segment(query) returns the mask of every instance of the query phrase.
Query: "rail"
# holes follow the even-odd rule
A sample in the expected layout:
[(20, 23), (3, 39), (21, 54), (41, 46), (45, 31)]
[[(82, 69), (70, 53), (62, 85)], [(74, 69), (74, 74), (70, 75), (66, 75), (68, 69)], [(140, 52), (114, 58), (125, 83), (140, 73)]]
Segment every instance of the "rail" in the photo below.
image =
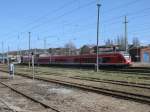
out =
[[(45, 78), (38, 76), (36, 76), (35, 79), (41, 80), (54, 83), (57, 83), (61, 85), (74, 87), (82, 89), (88, 91), (95, 92), (97, 93), (106, 95), (118, 98), (130, 100), (142, 103), (149, 104), (150, 106), (150, 96), (142, 95), (139, 94), (126, 92), (117, 90), (113, 90), (99, 87), (91, 86), (83, 84), (75, 83), (67, 81), (57, 80), (55, 79)], [(28, 78), (32, 78), (32, 76), (26, 74), (16, 73), (16, 75), (18, 75), (23, 76)], [(40, 101), (39, 103), (41, 103)], [(46, 106), (48, 106), (47, 104)]]
[[(57, 80), (55, 79), (45, 78), (37, 76), (36, 75), (35, 79), (41, 80), (49, 82), (56, 83), (61, 85), (74, 87), (79, 88), (83, 90), (94, 92), (101, 94), (110, 96), (118, 98), (130, 100), (146, 104), (150, 105), (150, 96), (142, 95), (131, 93), (121, 91), (108, 89), (104, 88), (97, 87), (81, 84), (76, 83), (65, 81)], [(33, 77), (25, 74), (17, 74), (28, 78), (32, 78)]]
[[(0, 85), (1, 84), (12, 90), (21, 95), (35, 102), (40, 104), (46, 108), (49, 108), (57, 112), (62, 112), (57, 109), (47, 104), (46, 103), (39, 100), (35, 99), (32, 97), (18, 90), (17, 89), (10, 86), (0, 81)], [(18, 111), (13, 111), (16, 112)]]
[[(0, 102), (1, 102), (7, 107), (6, 110), (7, 109), (13, 112), (19, 112), (15, 110), (8, 105), (5, 101), (0, 98)], [(5, 109), (5, 108), (4, 108), (4, 109)]]

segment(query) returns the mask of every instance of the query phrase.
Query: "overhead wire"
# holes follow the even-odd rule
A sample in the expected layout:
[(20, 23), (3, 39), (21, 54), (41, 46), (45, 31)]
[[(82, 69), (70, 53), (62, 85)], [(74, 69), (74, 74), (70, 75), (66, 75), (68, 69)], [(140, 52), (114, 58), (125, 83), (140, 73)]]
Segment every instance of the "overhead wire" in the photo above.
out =
[[(53, 12), (61, 10), (61, 8), (63, 8), (66, 7), (66, 5), (70, 4), (70, 3), (73, 3), (74, 0), (70, 2), (63, 5), (64, 5), (54, 11)], [(119, 6), (120, 7), (124, 5), (131, 5), (133, 3), (137, 2), (137, 1), (140, 1), (140, 0), (135, 0), (127, 3), (125, 4), (123, 4)], [(38, 21), (45, 17), (46, 16), (50, 13), (46, 14), (40, 17), (41, 17), (34, 21)], [(41, 25), (42, 25), (41, 23), (40, 25), (37, 25), (31, 28), (32, 29), (35, 28)], [(59, 17), (62, 17), (62, 16), (66, 15), (66, 13), (65, 13), (59, 16)], [(119, 7), (115, 7), (110, 10), (114, 10)], [(88, 5), (91, 4), (91, 2), (85, 5)], [(71, 12), (73, 12), (71, 11), (67, 13), (67, 14)], [(75, 10), (77, 10), (75, 9)], [(56, 18), (57, 19), (57, 17)], [(73, 11), (74, 11), (74, 10)], [(55, 18), (54, 18), (55, 19)], [(46, 21), (47, 22), (47, 21)], [(45, 22), (44, 22), (45, 23)], [(31, 23), (30, 23), (31, 24)]]
[(49, 20), (43, 22), (30, 28), (31, 29), (27, 29), (30, 30), (35, 29), (40, 26), (47, 23), (48, 22), (52, 22), (58, 20), (63, 17), (67, 15), (72, 14), (74, 12), (84, 8), (90, 5), (93, 5), (91, 4), (96, 2), (94, 2), (95, 0), (91, 2), (87, 2), (89, 3), (83, 5), (80, 7), (78, 7), (69, 11), (62, 14)]
[[(63, 8), (67, 8), (65, 7), (73, 3), (74, 3), (75, 0), (73, 0), (64, 4), (58, 8), (55, 9), (55, 10), (48, 12), (48, 13), (41, 16), (35, 20), (29, 23), (28, 23), (24, 26), (23, 27), (23, 28), (27, 26), (27, 27), (33, 24), (33, 23), (37, 23), (36, 22), (41, 20), (47, 16), (48, 16), (48, 14), (52, 13), (56, 12), (55, 13), (63, 9)], [(13, 33), (8, 33), (4, 35), (5, 37), (11, 34)], [(14, 31), (17, 32), (21, 32), (17, 30), (13, 30), (14, 33)], [(26, 31), (21, 31), (23, 33)], [(9, 37), (8, 36), (8, 38), (9, 38)], [(5, 39), (6, 39), (7, 38), (5, 38)]]
[(120, 8), (126, 8), (123, 6), (126, 6), (127, 7), (137, 3), (141, 1), (142, 0), (132, 0), (134, 1), (130, 1), (126, 3), (120, 5), (107, 10), (103, 12), (105, 14), (111, 12), (115, 10), (118, 10)]
[[(94, 0), (92, 0), (92, 2), (91, 1), (86, 4), (76, 8), (70, 11), (66, 12), (63, 14), (52, 19), (52, 20), (56, 21), (55, 20), (61, 19), (59, 18), (63, 17), (68, 14), (73, 13), (73, 12), (86, 7), (92, 3), (95, 3), (94, 2)], [(34, 26), (27, 30), (22, 31), (22, 33), (26, 33), (27, 35), (27, 32), (33, 29), (35, 29), (40, 26), (44, 24), (45, 24), (51, 20), (46, 20), (48, 21), (45, 21), (39, 24)], [(9, 37), (8, 37), (4, 39), (9, 39)], [(12, 38), (16, 37), (14, 36), (12, 37), (10, 38)], [(16, 35), (15, 32), (14, 35)], [(60, 7), (59, 9), (61, 10)], [(62, 7), (63, 7), (63, 6), (62, 5)]]
[[(81, 8), (74, 9), (63, 14), (58, 16), (59, 16), (52, 19), (51, 20), (54, 20), (54, 21), (60, 19), (61, 17), (64, 17), (65, 15), (70, 14), (76, 10)], [(50, 20), (44, 21), (44, 23), (41, 23), (30, 28), (29, 30), (31, 30), (34, 29), (50, 21)], [(134, 12), (134, 13), (128, 13), (128, 15), (136, 13), (137, 14), (137, 12)], [(137, 0), (132, 1), (132, 4), (134, 4), (135, 1), (137, 1)], [(129, 5), (132, 5), (128, 3), (131, 3), (131, 2), (125, 3)], [(116, 10), (116, 8), (114, 8), (110, 10)], [(124, 17), (124, 15), (120, 16), (119, 17)], [(145, 10), (149, 10), (150, 8), (147, 9)], [(91, 4), (91, 2), (89, 4)], [(92, 2), (95, 3), (95, 2)], [(143, 10), (141, 11), (142, 12)], [(140, 1), (140, 0), (139, 0)], [(121, 6), (120, 6), (121, 7)], [(118, 7), (117, 7), (118, 8)], [(117, 18), (118, 18), (118, 17)], [(42, 18), (41, 18), (42, 19)], [(114, 18), (113, 18), (114, 19)], [(112, 20), (112, 19), (111, 19)], [(106, 22), (106, 21), (105, 21)], [(118, 22), (118, 21), (117, 21)], [(114, 23), (113, 24), (114, 24)]]
[[(122, 4), (120, 7), (121, 7), (122, 5), (131, 5), (131, 4), (134, 4), (142, 0), (134, 0), (134, 1), (129, 2), (125, 4)], [(111, 25), (116, 24), (117, 22), (120, 22), (120, 20), (119, 20), (121, 17), (124, 17), (125, 14), (118, 17), (113, 18), (113, 19), (118, 19), (119, 21), (113, 22), (113, 23), (111, 23)], [(140, 12), (143, 12), (144, 10), (147, 10), (150, 8), (147, 9), (147, 8), (146, 9), (140, 10), (140, 12), (138, 11), (137, 12), (133, 12), (128, 14), (128, 16), (129, 14), (133, 14), (134, 13), (134, 14), (138, 12), (140, 13)], [(102, 24), (109, 24), (110, 25), (110, 23), (108, 23), (108, 21), (105, 21), (105, 23)], [(111, 10), (118, 8), (117, 6), (116, 8), (112, 8)], [(111, 19), (111, 22), (112, 22), (112, 19)], [(109, 21), (110, 21), (110, 20)]]

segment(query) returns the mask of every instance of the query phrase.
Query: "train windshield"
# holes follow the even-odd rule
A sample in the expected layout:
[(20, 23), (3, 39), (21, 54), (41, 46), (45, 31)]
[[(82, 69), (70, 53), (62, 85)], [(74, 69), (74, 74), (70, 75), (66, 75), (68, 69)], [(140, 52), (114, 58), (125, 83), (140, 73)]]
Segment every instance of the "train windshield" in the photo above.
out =
[(126, 58), (124, 59), (130, 60), (130, 55), (128, 53), (124, 53), (123, 56)]

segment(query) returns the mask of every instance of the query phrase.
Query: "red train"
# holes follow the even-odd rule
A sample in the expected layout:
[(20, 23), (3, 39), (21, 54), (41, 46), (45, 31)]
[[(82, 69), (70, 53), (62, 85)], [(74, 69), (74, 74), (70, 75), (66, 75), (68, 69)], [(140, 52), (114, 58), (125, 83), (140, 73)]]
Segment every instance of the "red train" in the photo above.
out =
[[(49, 56), (51, 55), (44, 56), (40, 55), (42, 56), (35, 56), (35, 59), (34, 57), (35, 64), (42, 65), (69, 65), (86, 66), (95, 66), (96, 62), (96, 54), (89, 54), (87, 55), (70, 56)], [(99, 66), (119, 66), (117, 67), (124, 66), (129, 66), (131, 65), (131, 61), (130, 57), (127, 53), (125, 54), (126, 53), (113, 52), (111, 53), (105, 53), (99, 54)], [(31, 57), (27, 56), (23, 56), (21, 59), (21, 63), (23, 64), (27, 64), (30, 59), (31, 62)]]

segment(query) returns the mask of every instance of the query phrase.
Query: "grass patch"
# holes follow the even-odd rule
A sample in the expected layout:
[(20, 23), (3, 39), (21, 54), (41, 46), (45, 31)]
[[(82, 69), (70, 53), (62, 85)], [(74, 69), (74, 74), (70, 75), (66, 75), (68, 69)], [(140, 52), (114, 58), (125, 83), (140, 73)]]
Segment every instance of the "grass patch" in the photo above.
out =
[[(100, 80), (104, 79), (109, 80), (124, 81), (138, 83), (143, 83), (150, 84), (150, 76), (146, 75), (141, 74), (143, 73), (138, 73), (138, 75), (135, 73), (130, 74), (122, 72), (117, 72), (119, 71), (114, 72), (113, 70), (113, 72), (105, 70), (100, 70), (99, 72), (95, 72), (94, 70), (89, 69), (85, 69), (69, 68), (52, 67), (35, 67), (35, 74), (38, 75), (52, 75), (56, 76), (71, 77), (75, 77), (88, 78)], [(16, 68), (16, 72), (28, 74), (32, 74), (32, 66), (29, 70), (28, 66), (20, 65), (22, 66), (17, 65)], [(7, 68), (6, 65), (5, 67)]]

